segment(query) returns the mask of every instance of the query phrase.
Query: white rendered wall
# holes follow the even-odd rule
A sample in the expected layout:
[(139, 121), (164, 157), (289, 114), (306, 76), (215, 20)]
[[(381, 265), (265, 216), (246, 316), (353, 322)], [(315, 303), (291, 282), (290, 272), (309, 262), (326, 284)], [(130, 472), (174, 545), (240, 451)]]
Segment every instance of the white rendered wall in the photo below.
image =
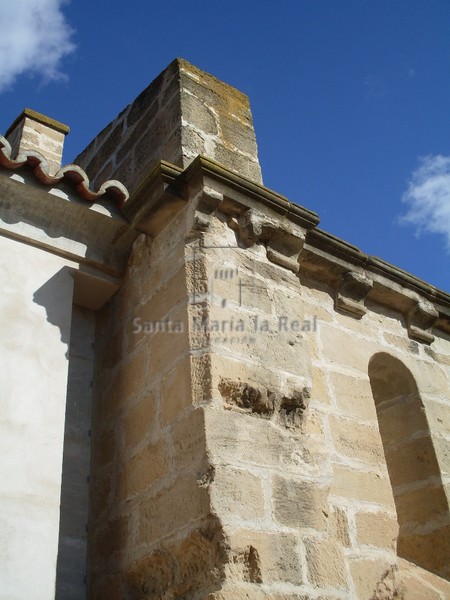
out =
[(59, 525), (59, 511), (68, 362), (67, 356), (70, 330), (73, 289), (73, 281), (67, 267), (77, 267), (74, 263), (16, 241), (0, 237), (0, 546), (0, 600), (50, 600), (54, 598)]

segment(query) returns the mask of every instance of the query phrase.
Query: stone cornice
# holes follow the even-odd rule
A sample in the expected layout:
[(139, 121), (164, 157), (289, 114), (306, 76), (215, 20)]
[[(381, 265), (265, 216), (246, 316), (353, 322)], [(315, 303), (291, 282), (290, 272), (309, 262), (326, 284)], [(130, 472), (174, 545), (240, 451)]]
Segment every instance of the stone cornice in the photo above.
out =
[(367, 301), (388, 306), (404, 315), (410, 337), (425, 343), (432, 342), (431, 327), (450, 332), (450, 295), (434, 287), (406, 272), (378, 258), (366, 254), (355, 246), (317, 228), (319, 220), (317, 214), (293, 203), (265, 187), (240, 176), (210, 159), (199, 155), (184, 171), (166, 162), (160, 162), (122, 209), (135, 228), (153, 237), (193, 198), (201, 199), (198, 209), (209, 214), (217, 210), (228, 217), (228, 223), (244, 246), (259, 242), (266, 246), (268, 260), (306, 277), (324, 282), (334, 288), (336, 308), (359, 319), (365, 314)]
[[(195, 190), (200, 186), (208, 186), (223, 194), (225, 205), (227, 200), (236, 202), (239, 213), (243, 207), (250, 208), (255, 208), (261, 211), (267, 210), (270, 216), (275, 216), (299, 225), (307, 230), (314, 228), (319, 222), (319, 217), (315, 212), (290, 202), (287, 198), (271, 190), (244, 177), (240, 176), (212, 160), (203, 156), (198, 156), (185, 170), (180, 178), (190, 189)], [(228, 210), (232, 211), (231, 205)]]

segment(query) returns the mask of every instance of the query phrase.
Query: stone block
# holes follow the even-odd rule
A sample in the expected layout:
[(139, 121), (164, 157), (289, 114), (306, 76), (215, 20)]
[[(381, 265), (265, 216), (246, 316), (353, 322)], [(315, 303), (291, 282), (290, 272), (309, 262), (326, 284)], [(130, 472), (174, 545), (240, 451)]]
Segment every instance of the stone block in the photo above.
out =
[(272, 480), (272, 501), (274, 518), (276, 522), (290, 527), (303, 528), (309, 528), (321, 531), (325, 531), (327, 527), (327, 522), (329, 511), (328, 498), (329, 488), (306, 481), (302, 481), (276, 476)]
[(132, 449), (153, 432), (158, 425), (157, 420), (157, 406), (154, 394), (149, 392), (141, 399), (136, 403), (129, 407), (123, 416), (122, 427), (123, 444), (125, 448)]
[(214, 479), (211, 485), (211, 504), (214, 511), (220, 518), (226, 518), (231, 516), (235, 516), (240, 519), (252, 520), (262, 518), (264, 514), (264, 498), (263, 487), (261, 478), (245, 470), (230, 467), (220, 466), (215, 468)]
[(435, 520), (440, 516), (445, 514), (448, 510), (448, 500), (445, 491), (440, 485), (434, 486), (431, 484), (420, 488), (407, 491), (402, 494), (397, 494), (395, 499), (398, 513), (401, 519), (401, 523), (420, 524)]
[(145, 378), (145, 357), (143, 352), (139, 350), (132, 356), (128, 358), (119, 365), (113, 378), (109, 388), (109, 392), (105, 395), (104, 404), (105, 412), (111, 416), (119, 410), (123, 410), (126, 405), (143, 390)]
[(190, 348), (189, 339), (187, 334), (189, 325), (186, 306), (182, 306), (171, 313), (168, 325), (146, 339), (148, 371), (148, 377), (150, 381), (160, 376), (171, 369), (176, 361), (180, 356), (189, 352)]
[(126, 598), (143, 598), (142, 593), (148, 598), (178, 598), (204, 597), (210, 589), (217, 589), (218, 582), (222, 579), (224, 555), (219, 525), (212, 518), (194, 530), (187, 533), (176, 542), (169, 545), (162, 545), (155, 551), (133, 562), (126, 572), (125, 577)]
[(382, 443), (378, 429), (372, 426), (363, 425), (353, 420), (330, 416), (329, 421), (330, 427), (335, 449), (341, 455), (375, 464), (384, 462), (384, 455)]
[(450, 379), (447, 373), (448, 369), (447, 370), (441, 366), (436, 364), (423, 361), (412, 361), (408, 365), (414, 377), (421, 394), (429, 394), (437, 396), (437, 397), (450, 398)]
[(334, 507), (330, 516), (329, 521), (328, 532), (330, 537), (338, 541), (342, 546), (346, 547), (350, 547), (351, 545), (349, 533), (349, 528), (348, 517), (346, 511), (342, 508)]
[(103, 513), (108, 510), (110, 500), (113, 496), (112, 487), (112, 477), (111, 473), (99, 475), (94, 470), (91, 476), (90, 495), (90, 503), (91, 517), (95, 519), (99, 517)]
[(118, 574), (101, 577), (96, 578), (92, 592), (93, 596), (93, 600), (123, 600), (121, 576)]
[(214, 160), (224, 165), (231, 170), (252, 181), (259, 183), (261, 182), (261, 170), (258, 161), (251, 159), (247, 156), (237, 152), (235, 148), (229, 149), (223, 145), (217, 145), (214, 152)]
[(298, 552), (298, 545), (296, 536), (287, 533), (257, 531), (246, 529), (239, 529), (230, 531), (226, 530), (228, 544), (230, 548), (228, 562), (226, 570), (227, 579), (234, 581), (245, 581), (251, 583), (262, 583), (267, 584), (275, 582), (289, 583), (297, 585), (302, 583), (302, 576), (301, 559)]
[(408, 592), (414, 600), (421, 598), (420, 593), (426, 594), (425, 590), (430, 590), (437, 591), (441, 594), (440, 598), (450, 598), (450, 581), (446, 580), (431, 572), (425, 570), (413, 563), (399, 557), (398, 559), (399, 577), (405, 588), (405, 593), (407, 600), (409, 598)]
[(102, 562), (106, 562), (115, 556), (123, 555), (126, 549), (129, 538), (130, 540), (129, 523), (129, 518), (126, 516), (122, 516), (108, 522), (105, 528), (97, 530), (94, 535), (94, 543), (93, 543), (96, 559)]
[(316, 316), (317, 322), (331, 322), (333, 318), (333, 313), (327, 310), (323, 306), (308, 302), (304, 298), (300, 288), (288, 289), (279, 289), (278, 286), (273, 289), (273, 303), (277, 316), (287, 316), (291, 319), (296, 319), (302, 321), (308, 320), (312, 321)]
[(401, 336), (390, 333), (384, 333), (384, 339), (391, 345), (395, 347), (400, 350), (404, 351), (413, 355), (419, 355), (419, 343), (406, 337), (406, 331), (404, 336)]
[(172, 436), (173, 458), (175, 468), (178, 472), (196, 465), (202, 465), (206, 460), (207, 455), (206, 444), (206, 438), (204, 414), (204, 410), (200, 408), (193, 410), (172, 425)]
[(116, 459), (116, 454), (117, 442), (115, 432), (113, 429), (108, 429), (104, 431), (96, 433), (94, 437), (92, 452), (94, 468), (101, 468), (110, 463)]
[(407, 483), (418, 482), (433, 476), (439, 476), (439, 468), (435, 452), (431, 438), (427, 436), (403, 443), (395, 447), (395, 450), (390, 450), (388, 454), (388, 460), (389, 474), (394, 487)]
[(222, 356), (215, 353), (210, 356), (211, 363), (212, 385), (214, 390), (218, 390), (219, 386), (224, 378), (230, 379), (235, 382), (245, 384), (254, 385), (259, 388), (264, 388), (272, 393), (281, 387), (280, 375), (264, 367), (259, 363), (243, 362), (239, 356)]
[(397, 521), (387, 514), (380, 512), (360, 512), (355, 515), (356, 531), (357, 540), (359, 544), (369, 545), (394, 550), (396, 549), (398, 530), (399, 529)]
[(313, 366), (311, 372), (312, 383), (311, 388), (311, 400), (318, 402), (322, 404), (330, 404), (331, 399), (326, 379), (325, 368)]
[(192, 475), (187, 475), (179, 478), (168, 487), (151, 496), (146, 494), (139, 506), (139, 520), (137, 540), (139, 544), (148, 545), (153, 544), (162, 539), (177, 532), (198, 520), (207, 516), (210, 510), (208, 489)]
[(302, 416), (300, 426), (300, 430), (302, 435), (323, 435), (324, 431), (323, 416), (320, 412), (312, 410), (309, 406), (307, 411), (306, 409)]
[(394, 509), (394, 502), (391, 486), (388, 478), (376, 472), (357, 471), (342, 465), (335, 464), (333, 467), (333, 472), (332, 493), (337, 496), (357, 500), (383, 505)]
[(183, 109), (182, 114), (182, 118), (187, 123), (193, 125), (195, 129), (198, 129), (207, 134), (214, 135), (218, 135), (218, 128), (215, 115), (204, 101), (201, 100), (197, 97), (181, 89), (181, 101)]
[(377, 416), (373, 396), (368, 377), (360, 378), (334, 372), (330, 372), (330, 378), (332, 387), (337, 406), (339, 410), (343, 415), (352, 417), (364, 421), (377, 422)]
[[(356, 598), (361, 599), (385, 600), (385, 598), (402, 598), (402, 593), (403, 587), (396, 573), (396, 567), (389, 564), (386, 560), (380, 559), (355, 559), (349, 561), (350, 570), (356, 593)], [(388, 595), (383, 595), (387, 589)]]
[(442, 595), (435, 589), (430, 588), (429, 586), (421, 582), (414, 578), (406, 577), (401, 579), (403, 585), (404, 595), (407, 600), (442, 600)]
[(429, 424), (430, 430), (433, 434), (439, 433), (444, 435), (450, 432), (450, 404), (445, 404), (428, 399), (424, 401), (426, 416)]
[(380, 349), (378, 345), (365, 339), (347, 333), (342, 329), (323, 323), (320, 329), (320, 335), (322, 342), (323, 352), (323, 356), (333, 364), (352, 368), (367, 375), (369, 359)]
[(178, 414), (192, 403), (191, 390), (191, 358), (188, 356), (177, 362), (173, 369), (170, 370), (162, 380), (161, 389), (161, 421), (163, 428), (176, 418)]
[(450, 524), (442, 527), (431, 530), (426, 533), (409, 533), (399, 536), (398, 545), (398, 554), (403, 557), (419, 565), (425, 569), (433, 572), (448, 580), (450, 577), (450, 565), (448, 559), (450, 555)]
[(343, 588), (348, 589), (348, 583), (345, 574), (345, 567), (344, 558), (341, 547), (335, 542), (329, 540), (317, 538), (305, 538), (304, 542), (306, 554), (308, 577), (309, 582), (320, 588)]
[(428, 432), (428, 425), (424, 408), (421, 400), (418, 394), (401, 396), (393, 402), (383, 405), (379, 407), (381, 430), (384, 442), (395, 442), (397, 444), (419, 434), (423, 434)]
[(147, 300), (140, 306), (135, 309), (128, 319), (129, 329), (129, 342), (128, 346), (130, 350), (138, 344), (142, 338), (149, 338), (153, 335), (161, 332), (174, 335), (182, 335), (183, 331), (178, 331), (177, 324), (170, 314), (176, 306), (183, 301), (187, 302), (187, 294), (185, 270), (183, 265), (172, 277), (157, 288)]
[(205, 416), (206, 427), (208, 434), (208, 450), (213, 458), (214, 462), (227, 462), (276, 468), (287, 472), (300, 474), (305, 473), (310, 474), (315, 468), (307, 463), (309, 457), (302, 446), (286, 431), (274, 425), (265, 419), (257, 418), (250, 415), (230, 411), (211, 409), (206, 409)]
[(165, 440), (161, 439), (155, 444), (146, 446), (139, 452), (126, 461), (118, 475), (117, 480), (117, 495), (119, 501), (127, 500), (144, 491), (151, 487), (155, 482), (164, 478), (167, 474), (169, 458), (167, 445)]

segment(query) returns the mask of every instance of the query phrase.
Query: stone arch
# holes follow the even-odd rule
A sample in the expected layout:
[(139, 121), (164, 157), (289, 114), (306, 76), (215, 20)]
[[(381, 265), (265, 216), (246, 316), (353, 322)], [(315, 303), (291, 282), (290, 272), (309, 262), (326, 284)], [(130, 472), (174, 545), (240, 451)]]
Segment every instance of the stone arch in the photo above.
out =
[(369, 363), (369, 377), (375, 404), (387, 467), (393, 491), (399, 526), (397, 549), (398, 555), (403, 557), (426, 569), (448, 578), (450, 574), (448, 564), (449, 548), (448, 505), (424, 405), (414, 376), (400, 360), (384, 352), (374, 354)]

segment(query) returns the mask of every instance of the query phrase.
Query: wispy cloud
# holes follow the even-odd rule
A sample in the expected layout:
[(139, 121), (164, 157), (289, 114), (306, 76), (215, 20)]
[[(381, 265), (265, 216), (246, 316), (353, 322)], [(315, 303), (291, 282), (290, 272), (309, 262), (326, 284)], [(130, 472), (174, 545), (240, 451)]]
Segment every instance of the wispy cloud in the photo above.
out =
[(39, 75), (45, 81), (65, 77), (60, 69), (61, 59), (73, 51), (75, 47), (72, 41), (72, 31), (66, 21), (62, 11), (62, 6), (68, 0), (0, 0), (0, 93), (10, 87), (20, 75), (27, 74)]
[(422, 158), (418, 169), (413, 172), (406, 191), (402, 199), (408, 206), (407, 212), (401, 219), (402, 223), (415, 225), (418, 234), (425, 232), (437, 233), (445, 236), (448, 251), (450, 252), (450, 157), (437, 155)]

